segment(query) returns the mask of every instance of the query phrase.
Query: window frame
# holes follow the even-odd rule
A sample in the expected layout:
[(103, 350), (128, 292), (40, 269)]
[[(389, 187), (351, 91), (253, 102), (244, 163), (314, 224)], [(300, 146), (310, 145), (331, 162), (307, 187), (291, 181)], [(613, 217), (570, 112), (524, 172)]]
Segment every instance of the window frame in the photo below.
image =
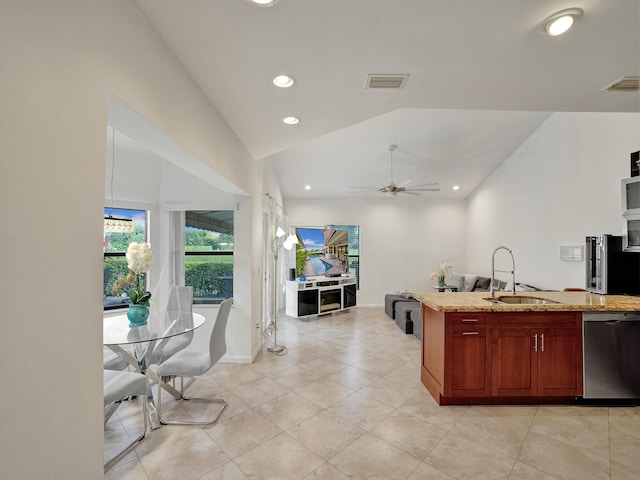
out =
[[(230, 256), (234, 258), (231, 266), (235, 267), (235, 210), (231, 209), (210, 209), (191, 209), (182, 211), (182, 229), (181, 233), (182, 241), (182, 264), (184, 284), (188, 286), (186, 276), (186, 264), (187, 257), (196, 257), (200, 256), (217, 257), (226, 257)], [(233, 250), (188, 251), (185, 240), (187, 228), (187, 213), (190, 212), (230, 212), (233, 216), (233, 223), (234, 237)], [(203, 297), (197, 297), (194, 291), (193, 305), (218, 305), (226, 298), (207, 299)], [(232, 292), (233, 290), (233, 283), (235, 278), (233, 274), (233, 267), (232, 270)], [(202, 230), (208, 230), (200, 227), (190, 227)], [(211, 231), (216, 231), (212, 229)]]
[[(150, 222), (151, 210), (143, 206), (123, 206), (113, 207), (115, 206), (107, 207), (105, 204), (104, 211), (105, 218), (107, 215), (107, 211), (114, 211), (129, 210), (137, 212), (143, 212), (145, 217), (144, 228), (144, 241), (148, 243), (150, 236)], [(105, 260), (109, 258), (126, 258), (126, 251), (122, 252), (109, 252), (103, 251), (103, 275), (104, 277)], [(128, 303), (123, 303), (109, 306), (105, 306), (103, 301), (103, 311), (109, 311), (122, 310), (128, 308)], [(144, 277), (145, 289), (148, 289), (149, 275), (145, 272)], [(105, 287), (103, 283), (103, 296)], [(104, 231), (103, 233), (103, 240), (104, 238)]]

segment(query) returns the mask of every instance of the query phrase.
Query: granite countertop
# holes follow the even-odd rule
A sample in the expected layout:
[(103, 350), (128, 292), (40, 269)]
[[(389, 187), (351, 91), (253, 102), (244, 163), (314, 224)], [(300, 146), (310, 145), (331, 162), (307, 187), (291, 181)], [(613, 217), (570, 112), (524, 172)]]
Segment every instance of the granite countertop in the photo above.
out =
[[(640, 297), (616, 295), (603, 295), (587, 292), (556, 292), (537, 291), (533, 292), (516, 292), (515, 296), (531, 297), (558, 302), (547, 304), (499, 304), (484, 300), (489, 297), (489, 292), (454, 292), (414, 293), (413, 297), (434, 310), (448, 312), (541, 312), (548, 311), (552, 312), (571, 311), (629, 311), (640, 310)], [(495, 297), (505, 296), (514, 297), (511, 292), (494, 292)]]

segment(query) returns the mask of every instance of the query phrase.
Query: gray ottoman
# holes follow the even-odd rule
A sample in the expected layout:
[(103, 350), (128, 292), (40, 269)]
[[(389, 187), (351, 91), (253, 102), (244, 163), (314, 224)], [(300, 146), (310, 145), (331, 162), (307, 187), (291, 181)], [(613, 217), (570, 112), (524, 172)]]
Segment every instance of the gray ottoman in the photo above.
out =
[(406, 334), (412, 334), (414, 330), (413, 323), (410, 317), (411, 312), (417, 309), (421, 309), (421, 304), (417, 301), (400, 301), (395, 303), (395, 319), (396, 323), (402, 331)]
[(385, 294), (385, 313), (392, 319), (394, 319), (395, 304), (400, 301), (404, 301), (408, 300), (401, 295), (395, 294)]
[(413, 324), (413, 335), (417, 337), (420, 342), (422, 339), (422, 307), (411, 311), (410, 314), (410, 319)]

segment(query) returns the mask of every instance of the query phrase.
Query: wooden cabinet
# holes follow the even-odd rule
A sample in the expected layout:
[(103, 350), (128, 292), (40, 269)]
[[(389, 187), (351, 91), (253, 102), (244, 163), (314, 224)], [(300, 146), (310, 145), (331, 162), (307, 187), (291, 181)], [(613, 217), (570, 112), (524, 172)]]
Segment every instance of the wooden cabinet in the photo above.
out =
[(576, 328), (550, 328), (538, 329), (523, 328), (519, 329), (497, 329), (493, 331), (492, 377), (493, 381), (492, 394), (498, 396), (569, 396), (581, 394), (581, 363), (578, 357), (581, 350), (580, 330)]
[(534, 396), (537, 391), (537, 373), (535, 353), (533, 349), (532, 331), (528, 329), (500, 329), (492, 332), (492, 343), (493, 347), (492, 358), (492, 375), (493, 379), (492, 386), (492, 394), (498, 396)]
[(550, 328), (539, 330), (537, 334), (539, 339), (537, 358), (537, 384), (539, 396), (571, 396), (582, 395), (583, 390), (582, 379), (582, 340), (580, 327), (573, 328)]
[[(422, 381), (440, 404), (491, 403), (528, 403), (550, 399), (571, 398), (582, 393), (582, 363), (581, 314), (577, 312), (498, 312), (471, 314), (436, 312), (423, 305), (423, 352)], [(433, 372), (440, 372), (437, 381), (433, 381)]]
[(493, 315), (492, 347), (492, 375), (493, 379), (492, 394), (496, 396), (573, 396), (582, 394), (582, 374), (581, 315), (577, 313), (554, 313), (541, 313), (503, 314), (497, 313)]
[(445, 342), (445, 350), (446, 354), (445, 363), (445, 395), (454, 396), (487, 396), (491, 394), (491, 339), (490, 332), (485, 328), (468, 329), (451, 329), (446, 331)]

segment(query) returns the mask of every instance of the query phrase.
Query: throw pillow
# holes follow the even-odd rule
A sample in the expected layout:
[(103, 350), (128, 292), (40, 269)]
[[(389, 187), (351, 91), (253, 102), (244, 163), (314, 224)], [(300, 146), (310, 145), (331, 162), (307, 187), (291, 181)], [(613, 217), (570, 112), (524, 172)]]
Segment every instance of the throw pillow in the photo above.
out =
[(471, 292), (474, 288), (477, 281), (478, 277), (477, 275), (468, 274), (464, 274), (464, 283), (462, 289), (462, 291), (467, 292)]
[(449, 279), (446, 285), (458, 287), (457, 288), (458, 291), (462, 291), (465, 279), (465, 277), (456, 273), (452, 273), (451, 275), (450, 273)]
[(486, 291), (490, 288), (489, 287), (491, 280), (490, 278), (482, 277), (478, 277), (474, 289), (474, 291)]

